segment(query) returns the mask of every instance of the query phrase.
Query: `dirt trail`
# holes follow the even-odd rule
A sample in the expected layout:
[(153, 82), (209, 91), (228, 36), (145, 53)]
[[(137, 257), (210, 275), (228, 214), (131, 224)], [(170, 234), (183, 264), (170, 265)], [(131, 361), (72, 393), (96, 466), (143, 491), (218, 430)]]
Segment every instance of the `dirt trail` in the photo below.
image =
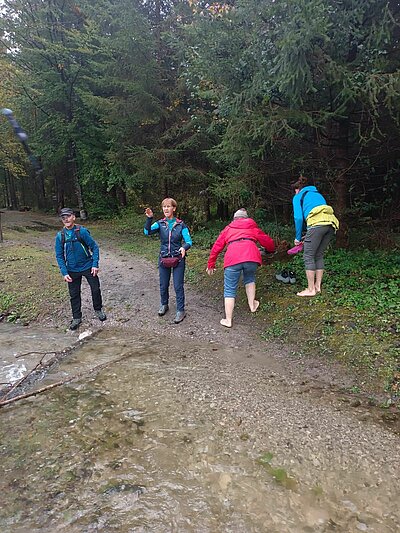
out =
[[(316, 359), (299, 360), (292, 357), (293, 347), (261, 340), (260, 334), (265, 328), (263, 321), (247, 312), (237, 311), (233, 329), (224, 329), (218, 324), (222, 314), (222, 287), (219, 295), (204, 296), (186, 283), (187, 317), (180, 325), (173, 324), (174, 301), (171, 297), (171, 310), (163, 319), (157, 316), (159, 298), (157, 269), (154, 264), (116, 249), (107, 242), (101, 242), (100, 278), (108, 320), (102, 324), (93, 318), (88, 289), (84, 290), (84, 328), (122, 328), (133, 342), (138, 331), (159, 335), (164, 342), (156, 356), (164, 366), (177, 392), (186, 401), (202, 406), (204, 414), (229, 427), (228, 439), (238, 438), (238, 432), (248, 438), (253, 450), (273, 450), (285, 466), (295, 472), (297, 468), (303, 473), (308, 469), (318, 482), (331, 484), (332, 496), (346, 507), (367, 513), (359, 518), (353, 530), (395, 532), (400, 528), (399, 508), (393, 503), (399, 501), (398, 468), (400, 461), (400, 448), (395, 426), (382, 427), (382, 411), (370, 409), (363, 401), (355, 401), (339, 391), (339, 387), (351, 385), (351, 378), (341, 369)], [(29, 241), (46, 248), (52, 248), (55, 229), (60, 225), (56, 218), (27, 213), (6, 213), (5, 226), (41, 224), (52, 226), (48, 231), (29, 234)], [(41, 325), (60, 327), (69, 321), (69, 304), (66, 292), (65, 313), (41, 318)], [(383, 523), (373, 526), (377, 515), (382, 517)], [(177, 365), (179, 361), (184, 361), (181, 371)], [(172, 349), (168, 352), (169, 338)]]

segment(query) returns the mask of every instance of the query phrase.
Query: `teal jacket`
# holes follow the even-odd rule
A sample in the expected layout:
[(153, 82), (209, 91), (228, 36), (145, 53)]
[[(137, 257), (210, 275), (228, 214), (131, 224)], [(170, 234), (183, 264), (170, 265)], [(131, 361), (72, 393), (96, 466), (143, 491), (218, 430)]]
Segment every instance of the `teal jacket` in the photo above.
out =
[[(85, 227), (75, 225), (70, 231), (65, 228), (57, 233), (55, 241), (55, 251), (57, 262), (61, 272), (62, 276), (66, 276), (70, 272), (82, 272), (93, 267), (98, 268), (99, 260), (99, 247), (95, 240), (91, 237), (90, 233)], [(61, 238), (63, 232), (65, 239)], [(65, 241), (63, 246), (63, 239)]]
[(176, 218), (169, 220), (165, 218), (153, 223), (153, 218), (147, 217), (144, 229), (144, 235), (151, 235), (158, 232), (161, 241), (160, 252), (160, 257), (176, 256), (180, 256), (179, 250), (181, 246), (187, 251), (192, 247), (192, 240), (188, 229), (185, 223), (181, 219)]
[(295, 229), (295, 238), (300, 241), (302, 238), (302, 233), (306, 224), (305, 222), (311, 210), (318, 206), (326, 205), (326, 200), (318, 191), (315, 186), (306, 186), (299, 191), (299, 193), (294, 196), (292, 201), (293, 205)]

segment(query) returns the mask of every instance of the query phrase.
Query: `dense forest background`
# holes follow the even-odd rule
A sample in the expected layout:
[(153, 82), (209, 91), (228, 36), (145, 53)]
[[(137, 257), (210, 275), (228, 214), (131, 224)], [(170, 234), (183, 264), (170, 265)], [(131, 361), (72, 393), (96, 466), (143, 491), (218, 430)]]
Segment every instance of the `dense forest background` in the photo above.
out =
[(347, 228), (360, 225), (386, 228), (400, 223), (400, 46), (400, 2), (377, 0), (232, 0), (223, 4), (191, 0), (5, 0), (1, 3), (0, 48), (0, 107), (10, 108), (29, 136), (29, 144), (44, 169), (36, 173), (4, 116), (0, 123), (0, 205), (14, 209), (29, 207), (54, 211), (65, 205), (87, 211), (91, 217), (111, 215), (126, 206), (157, 205), (163, 197), (171, 195), (179, 200), (181, 213), (195, 227), (206, 223), (211, 217), (228, 218), (234, 209), (245, 204), (261, 217), (289, 222), (291, 213), (290, 183), (302, 173), (314, 181), (333, 206), (343, 225), (338, 244), (347, 245)]

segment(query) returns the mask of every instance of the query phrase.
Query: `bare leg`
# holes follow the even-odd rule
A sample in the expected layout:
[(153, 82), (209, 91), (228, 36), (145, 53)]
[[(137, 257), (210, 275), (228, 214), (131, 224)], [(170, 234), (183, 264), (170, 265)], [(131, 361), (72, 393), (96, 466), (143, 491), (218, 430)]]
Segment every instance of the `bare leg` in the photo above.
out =
[(224, 299), (225, 312), (226, 318), (221, 320), (220, 323), (224, 326), (230, 328), (232, 325), (232, 321), (233, 313), (235, 302), (235, 298), (228, 297)]
[(318, 269), (316, 270), (315, 289), (316, 293), (322, 292), (321, 291), (321, 286), (324, 270), (322, 269)]
[(254, 282), (245, 285), (245, 288), (249, 307), (251, 312), (255, 312), (258, 309), (259, 305), (259, 301), (255, 300), (256, 288), (256, 286)]
[(316, 271), (312, 270), (306, 270), (306, 275), (308, 284), (308, 288), (302, 291), (297, 293), (298, 296), (315, 296), (316, 292), (315, 283), (315, 277)]

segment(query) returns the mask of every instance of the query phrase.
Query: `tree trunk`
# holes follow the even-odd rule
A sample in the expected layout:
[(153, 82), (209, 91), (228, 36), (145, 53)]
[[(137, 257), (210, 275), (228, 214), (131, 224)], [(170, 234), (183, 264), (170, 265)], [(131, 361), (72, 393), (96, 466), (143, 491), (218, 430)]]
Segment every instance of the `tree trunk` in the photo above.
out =
[(4, 187), (4, 205), (7, 209), (10, 205), (10, 201), (9, 190), (7, 175), (7, 170), (5, 169), (3, 169)]
[(229, 208), (228, 204), (224, 201), (223, 200), (219, 200), (217, 204), (217, 218), (223, 220), (227, 220), (229, 217)]
[(77, 200), (80, 213), (80, 217), (83, 221), (87, 219), (87, 213), (84, 207), (82, 191), (79, 181), (78, 174), (76, 159), (76, 147), (74, 141), (70, 140), (68, 143), (68, 165), (69, 173), (72, 178), (72, 182)]
[(210, 199), (208, 195), (206, 195), (205, 198), (205, 203), (204, 207), (205, 215), (205, 221), (208, 222), (211, 220), (211, 214)]
[[(43, 172), (36, 172), (35, 177), (35, 194), (37, 198), (37, 202), (39, 210), (40, 209), (44, 209), (46, 206), (46, 196), (44, 176)], [(39, 157), (39, 162), (41, 165), (41, 161)]]
[(121, 188), (120, 186), (116, 186), (115, 192), (118, 203), (118, 205), (122, 207), (126, 207), (127, 205), (127, 200), (126, 191)]
[(64, 177), (62, 178), (60, 177), (60, 173), (56, 170), (54, 177), (55, 193), (55, 197), (53, 197), (53, 201), (56, 214), (57, 213), (58, 213), (62, 207), (64, 207), (65, 196), (64, 185)]
[(9, 197), (10, 203), (9, 205), (10, 209), (15, 210), (19, 208), (19, 204), (16, 192), (15, 183), (13, 175), (7, 170), (6, 169), (7, 180), (8, 178), (8, 183)]
[(336, 197), (335, 206), (335, 214), (340, 222), (340, 228), (337, 234), (336, 245), (339, 248), (348, 248), (348, 226), (345, 219), (346, 215), (347, 197), (348, 146), (349, 126), (349, 119), (336, 119), (329, 122), (327, 129), (327, 144), (324, 156), (328, 156), (331, 161), (331, 167), (335, 169), (334, 188)]

